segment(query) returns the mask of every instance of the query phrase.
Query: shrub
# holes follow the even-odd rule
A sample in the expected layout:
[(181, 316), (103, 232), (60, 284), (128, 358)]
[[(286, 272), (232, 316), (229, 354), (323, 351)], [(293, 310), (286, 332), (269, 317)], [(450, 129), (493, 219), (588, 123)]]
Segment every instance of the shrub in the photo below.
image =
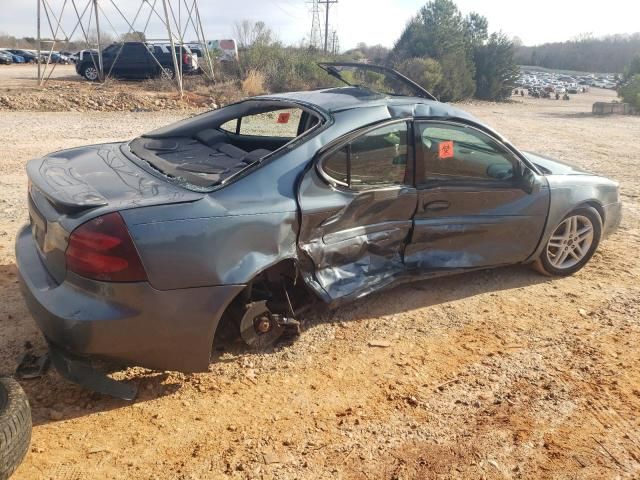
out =
[(411, 58), (401, 62), (396, 67), (398, 71), (417, 83), (428, 91), (434, 91), (442, 79), (442, 70), (439, 63), (435, 60), (428, 58)]
[(245, 77), (253, 70), (264, 73), (266, 90), (276, 93), (286, 91), (305, 90), (335, 85), (337, 83), (316, 65), (319, 61), (327, 60), (315, 50), (306, 48), (285, 47), (280, 44), (265, 45), (259, 43), (240, 52), (239, 68)]
[(258, 70), (250, 70), (245, 78), (242, 82), (242, 90), (244, 94), (248, 96), (252, 96), (259, 95), (265, 93), (265, 75)]
[(513, 43), (502, 34), (494, 34), (488, 37), (488, 22), (486, 18), (476, 13), (470, 13), (465, 18), (452, 0), (430, 0), (408, 24), (395, 45), (391, 55), (397, 64), (402, 65), (402, 60), (413, 62), (405, 67), (416, 69), (415, 58), (434, 59), (439, 63), (441, 79), (431, 87), (433, 93), (444, 101), (454, 101), (464, 99), (475, 94), (481, 98), (493, 100), (505, 100), (510, 92), (516, 65), (513, 59)]
[(493, 33), (490, 37), (488, 42), (477, 47), (474, 54), (476, 69), (476, 96), (485, 100), (503, 101), (509, 98), (518, 76), (518, 67), (513, 63), (514, 45), (505, 35)]
[(439, 83), (433, 93), (444, 101), (456, 101), (472, 96), (475, 92), (475, 85), (474, 78), (475, 68), (465, 33), (465, 22), (459, 10), (451, 0), (432, 0), (419, 10), (417, 15), (408, 24), (394, 47), (392, 54), (393, 59), (409, 59), (418, 57), (435, 59), (439, 62), (444, 80)]
[(619, 95), (623, 98), (624, 102), (631, 104), (637, 111), (640, 111), (640, 74), (635, 74), (619, 91)]

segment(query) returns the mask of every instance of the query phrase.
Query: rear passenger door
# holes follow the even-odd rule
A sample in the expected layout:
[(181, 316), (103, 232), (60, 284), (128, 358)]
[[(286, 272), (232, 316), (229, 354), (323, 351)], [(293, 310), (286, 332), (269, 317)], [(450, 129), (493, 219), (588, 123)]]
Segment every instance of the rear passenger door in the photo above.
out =
[(535, 250), (542, 234), (549, 206), (549, 192), (546, 184), (500, 141), (471, 126), (452, 122), (424, 121), (416, 123), (416, 179), (418, 202), (411, 242), (407, 248), (405, 259), (408, 265), (427, 272), (434, 270), (476, 268), (516, 263), (526, 260)]
[(149, 76), (150, 70), (150, 54), (145, 44), (141, 43), (125, 43), (119, 56), (116, 61), (112, 72), (117, 76), (128, 78), (140, 78)]
[(355, 133), (331, 146), (316, 159), (313, 167), (304, 176), (299, 187), (298, 198), (301, 211), (301, 224), (299, 236), (299, 248), (308, 264), (304, 271), (313, 273), (311, 283), (322, 288), (331, 300), (348, 297), (354, 298), (389, 284), (406, 272), (403, 256), (412, 226), (412, 218), (416, 208), (417, 194), (413, 184), (413, 155), (411, 122), (394, 121)]

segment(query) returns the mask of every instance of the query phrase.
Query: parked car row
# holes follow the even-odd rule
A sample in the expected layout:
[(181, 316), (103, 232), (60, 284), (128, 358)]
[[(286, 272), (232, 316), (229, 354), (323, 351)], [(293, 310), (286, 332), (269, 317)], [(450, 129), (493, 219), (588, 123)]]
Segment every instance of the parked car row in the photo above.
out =
[[(38, 60), (38, 53), (34, 50), (30, 50), (6, 48), (0, 48), (0, 64), (27, 63), (36, 63)], [(68, 64), (73, 62), (68, 52), (57, 52), (41, 51), (40, 56), (41, 62), (47, 63), (55, 63)]]
[(544, 92), (556, 94), (571, 94), (584, 93), (591, 87), (607, 88), (614, 89), (619, 85), (614, 74), (597, 74), (567, 75), (555, 72), (547, 72), (527, 70), (523, 70), (515, 86), (526, 89), (530, 92), (537, 91), (540, 93)]
[(26, 62), (25, 57), (7, 50), (0, 50), (0, 64), (24, 63)]

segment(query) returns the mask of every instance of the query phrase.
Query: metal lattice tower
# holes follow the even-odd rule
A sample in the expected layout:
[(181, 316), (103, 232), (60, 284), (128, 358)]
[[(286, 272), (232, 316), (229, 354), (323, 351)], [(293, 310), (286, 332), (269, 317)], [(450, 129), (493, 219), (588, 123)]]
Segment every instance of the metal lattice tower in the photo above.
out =
[(334, 5), (338, 3), (338, 0), (317, 0), (318, 4), (322, 4), (325, 5), (325, 13), (324, 36), (324, 50), (325, 54), (329, 52), (329, 48), (330, 36), (329, 32), (330, 20), (329, 22), (330, 16), (330, 9), (331, 5)]
[[(184, 44), (186, 35), (196, 36), (198, 45), (204, 54), (204, 60), (209, 68), (207, 75), (213, 80), (213, 62), (204, 33), (197, 0), (37, 0), (38, 81), (41, 86), (49, 79), (57, 63), (50, 64), (51, 54), (55, 50), (56, 43), (70, 41), (75, 35), (80, 36), (86, 48), (97, 50), (97, 67), (101, 82), (110, 77), (112, 71), (104, 71), (102, 57), (101, 29), (107, 24), (117, 40), (125, 35), (140, 34), (140, 41), (165, 42), (171, 43), (176, 87), (183, 94), (182, 63), (178, 61), (176, 45)], [(146, 32), (154, 22), (159, 22), (167, 37), (150, 39), (146, 38)], [(103, 6), (110, 6), (119, 22), (126, 24), (127, 32), (118, 32)], [(45, 19), (51, 40), (42, 40), (41, 30)], [(42, 63), (41, 56), (44, 44), (48, 53), (46, 62)], [(125, 6), (131, 8), (132, 4), (136, 11), (125, 12)], [(91, 30), (96, 32), (96, 39), (91, 39)], [(61, 3), (60, 10), (55, 10), (54, 5)], [(155, 55), (151, 53), (155, 61), (162, 68)], [(72, 22), (67, 23), (70, 17)], [(121, 45), (118, 57), (122, 50)]]
[(309, 47), (314, 47), (318, 49), (322, 48), (323, 43), (321, 18), (320, 15), (320, 8), (318, 0), (312, 0), (312, 21), (311, 32), (309, 42)]

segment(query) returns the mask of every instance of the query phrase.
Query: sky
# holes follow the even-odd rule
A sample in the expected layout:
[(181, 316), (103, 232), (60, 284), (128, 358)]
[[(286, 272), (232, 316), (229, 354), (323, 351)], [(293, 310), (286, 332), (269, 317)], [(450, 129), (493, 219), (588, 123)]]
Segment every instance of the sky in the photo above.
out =
[[(548, 42), (568, 40), (584, 33), (591, 33), (596, 36), (618, 33), (632, 33), (640, 30), (640, 0), (609, 0), (605, 2), (590, 0), (537, 0), (533, 2), (515, 2), (507, 0), (457, 0), (456, 3), (463, 14), (475, 11), (488, 18), (490, 31), (502, 31), (511, 37), (518, 36), (526, 46)], [(233, 38), (233, 23), (244, 19), (264, 21), (285, 44), (297, 44), (308, 38), (311, 28), (311, 3), (307, 0), (199, 0), (198, 4), (207, 39)], [(330, 9), (330, 23), (338, 32), (341, 50), (352, 48), (359, 42), (370, 44), (380, 44), (391, 47), (408, 21), (427, 0), (338, 0)], [(1, 0), (0, 32), (20, 37), (36, 35), (36, 0)], [(105, 14), (105, 19), (101, 18), (102, 29), (111, 32), (126, 33), (128, 25), (114, 9), (113, 1), (131, 22), (141, 0), (99, 0)], [(73, 13), (71, 0), (67, 0), (67, 12), (63, 18), (63, 27), (67, 34), (74, 28)], [(153, 16), (149, 26), (150, 36), (161, 36), (162, 25), (157, 17)], [(45, 0), (58, 15), (65, 0)], [(175, 5), (191, 5), (194, 0), (169, 0)], [(51, 32), (43, 12), (43, 36)], [(141, 15), (135, 29), (142, 29), (147, 16)], [(81, 12), (90, 0), (75, 0)], [(162, 15), (162, 0), (155, 0)]]

